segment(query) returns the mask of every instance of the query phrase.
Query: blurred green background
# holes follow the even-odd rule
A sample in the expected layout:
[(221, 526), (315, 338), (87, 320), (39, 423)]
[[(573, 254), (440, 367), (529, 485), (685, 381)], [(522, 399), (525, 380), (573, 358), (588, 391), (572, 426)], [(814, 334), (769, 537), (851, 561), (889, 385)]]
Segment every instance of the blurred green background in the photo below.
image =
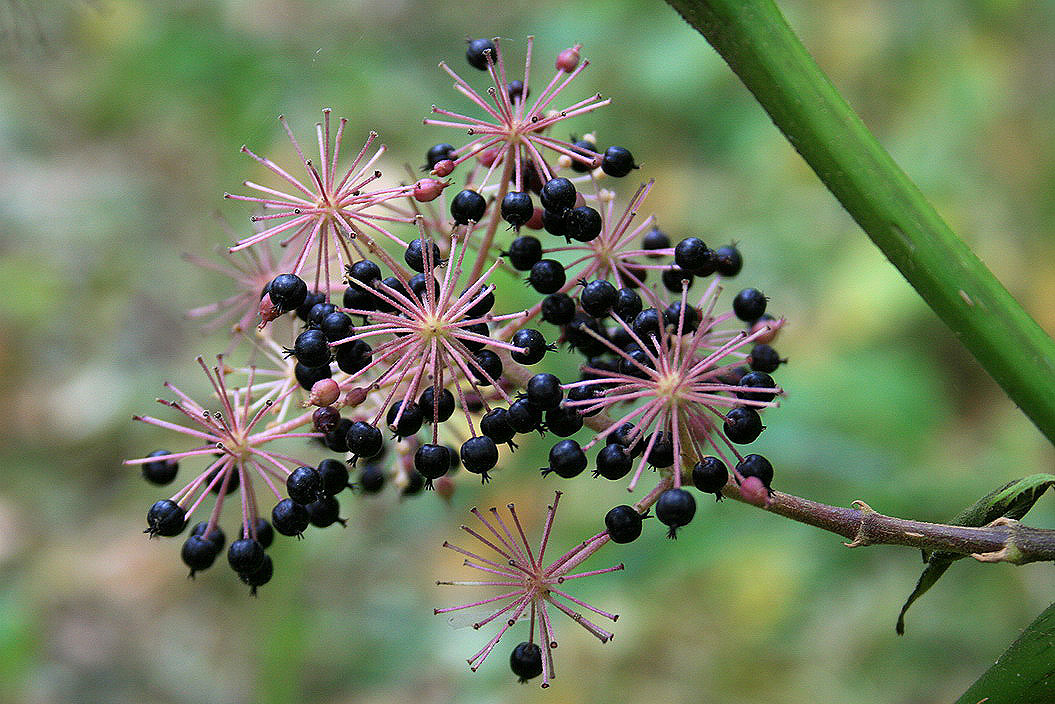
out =
[[(514, 501), (536, 519), (556, 482), (538, 477), (540, 458), (525, 447), (522, 463), (483, 489), (462, 484), (450, 507), (431, 495), (400, 502), (394, 493), (344, 502), (350, 525), (275, 546), (276, 578), (252, 600), (223, 565), (188, 582), (176, 541), (146, 541), (142, 513), (160, 494), (119, 463), (174, 440), (128, 420), (133, 412), (152, 412), (163, 380), (202, 391), (192, 356), (221, 350), (181, 313), (225, 295), (227, 281), (180, 261), (181, 252), (207, 253), (231, 240), (216, 223), (216, 210), (246, 233), (248, 210), (220, 197), (263, 171), (237, 152), (241, 143), (290, 165), (291, 151), (275, 118), (284, 113), (306, 143), (323, 106), (350, 117), (350, 141), (375, 128), (393, 149), (393, 164), (419, 164), (427, 146), (458, 135), (420, 125), (431, 104), (467, 108), (435, 64), (446, 58), (460, 71), (465, 36), (502, 36), (515, 66), (531, 33), (541, 65), (576, 41), (593, 63), (575, 90), (613, 96), (615, 104), (571, 126), (629, 146), (657, 185), (647, 203), (666, 230), (716, 243), (739, 240), (747, 264), (737, 283), (761, 287), (789, 322), (778, 347), (792, 361), (778, 376), (789, 395), (757, 445), (775, 461), (778, 488), (842, 506), (861, 498), (886, 514), (940, 521), (1007, 479), (1053, 468), (1054, 452), (846, 216), (705, 42), (661, 2), (614, 0), (458, 3), (261, 0), (174, 3), (1, 0), (0, 25), (0, 401), (7, 410), (0, 463), (0, 702), (521, 702), (943, 702), (955, 699), (1054, 596), (1049, 566), (984, 566), (963, 560), (909, 612), (907, 636), (895, 637), (893, 623), (921, 568), (917, 552), (887, 547), (847, 551), (837, 537), (735, 504), (700, 501), (696, 520), (672, 543), (654, 525), (633, 545), (605, 549), (587, 565), (627, 564), (628, 570), (580, 584), (578, 594), (621, 615), (613, 642), (603, 646), (561, 616), (557, 680), (549, 693), (512, 682), (503, 645), (475, 676), (463, 661), (490, 636), (449, 626), (430, 612), (459, 598), (432, 582), (467, 577), (440, 543), (455, 536), (468, 506)], [(831, 1), (781, 4), (807, 45), (867, 123), (946, 217), (1047, 330), (1055, 331), (1055, 47), (1055, 2)], [(606, 509), (627, 499), (622, 482), (603, 486), (584, 477), (567, 484), (558, 547), (598, 530)], [(1047, 497), (1028, 519), (1037, 526), (1055, 526)]]

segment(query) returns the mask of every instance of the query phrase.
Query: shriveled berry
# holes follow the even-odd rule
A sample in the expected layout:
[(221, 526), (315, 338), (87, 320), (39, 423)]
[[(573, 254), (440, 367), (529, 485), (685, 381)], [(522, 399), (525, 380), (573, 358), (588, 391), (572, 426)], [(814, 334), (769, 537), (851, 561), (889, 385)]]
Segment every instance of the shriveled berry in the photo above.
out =
[(549, 373), (539, 373), (530, 378), (526, 386), (527, 399), (536, 406), (545, 411), (551, 410), (559, 407), (564, 395), (559, 378)]
[(574, 207), (577, 193), (574, 185), (568, 178), (558, 177), (550, 180), (544, 184), (540, 192), (540, 201), (544, 209), (558, 212)]
[(477, 192), (470, 189), (465, 189), (458, 193), (451, 201), (450, 212), (456, 224), (464, 225), (470, 222), (479, 222), (483, 216), (486, 209), (486, 200)]
[(758, 454), (748, 454), (736, 465), (736, 469), (742, 477), (754, 477), (758, 478), (766, 489), (770, 489), (774, 473), (773, 466), (767, 458)]
[(693, 518), (696, 508), (695, 498), (689, 492), (682, 489), (669, 489), (661, 494), (656, 504), (656, 517), (663, 523), (669, 527), (668, 538), (676, 539), (677, 528), (687, 525)]
[(493, 63), (497, 61), (497, 51), (493, 42), (489, 39), (478, 38), (469, 40), (466, 52), (466, 56), (467, 60), (471, 66), (479, 70), (487, 70), (489, 61)]
[(346, 434), (347, 449), (358, 457), (369, 459), (374, 457), (381, 453), (384, 445), (384, 439), (380, 429), (364, 421), (360, 420), (351, 423)]
[(502, 218), (516, 229), (527, 223), (533, 215), (534, 207), (530, 195), (525, 192), (511, 191), (503, 197), (500, 208)]
[(165, 499), (155, 502), (147, 512), (147, 518), (148, 528), (144, 531), (152, 536), (157, 535), (172, 537), (182, 532), (186, 524), (186, 511), (172, 500)]
[(624, 447), (619, 443), (611, 442), (603, 448), (597, 455), (594, 476), (600, 476), (610, 480), (617, 480), (627, 476), (632, 466), (632, 459)]
[(734, 299), (733, 304), (733, 308), (734, 312), (739, 319), (748, 322), (753, 322), (757, 320), (765, 313), (767, 300), (764, 294), (757, 289), (751, 288), (740, 291)]
[(727, 465), (719, 458), (712, 456), (706, 456), (695, 464), (692, 471), (692, 479), (694, 486), (702, 492), (716, 494), (716, 500), (721, 500), (722, 496), (721, 491), (727, 483), (729, 477)]
[(563, 478), (571, 478), (580, 474), (587, 467), (587, 458), (577, 441), (569, 439), (558, 441), (549, 451), (549, 466), (540, 470), (544, 477), (552, 472)]
[(341, 420), (340, 412), (336, 409), (331, 407), (323, 407), (315, 410), (312, 415), (313, 425), (314, 429), (318, 432), (327, 433), (335, 429)]
[(605, 516), (605, 526), (613, 543), (624, 544), (632, 542), (641, 535), (643, 523), (643, 517), (632, 507), (628, 505), (620, 505), (611, 509)]
[(347, 488), (349, 481), (349, 472), (345, 464), (335, 459), (328, 458), (321, 461), (318, 467), (318, 472), (322, 481), (322, 491), (328, 495), (335, 495)]
[(175, 459), (166, 459), (171, 453), (166, 450), (154, 450), (147, 457), (162, 458), (141, 465), (142, 476), (149, 482), (158, 485), (166, 485), (172, 482), (177, 475), (179, 464)]
[(256, 540), (249, 538), (242, 538), (231, 543), (227, 555), (230, 567), (239, 574), (251, 574), (263, 565), (266, 555), (263, 546)]
[(607, 174), (614, 177), (623, 177), (629, 174), (631, 170), (638, 168), (630, 151), (622, 147), (616, 146), (611, 146), (604, 153), (601, 166), (603, 171)]
[(738, 444), (748, 444), (754, 441), (764, 429), (760, 416), (754, 409), (746, 407), (738, 407), (731, 410), (725, 418), (724, 429), (726, 437), (731, 441)]
[(566, 273), (563, 265), (555, 260), (549, 259), (543, 259), (532, 266), (528, 280), (531, 286), (541, 294), (553, 294), (560, 290), (566, 282)]
[(533, 365), (542, 360), (549, 348), (543, 336), (538, 330), (526, 328), (517, 331), (510, 339), (510, 343), (524, 351), (511, 352), (511, 358), (516, 362), (523, 365)]
[(340, 388), (337, 382), (331, 378), (317, 381), (313, 385), (307, 401), (311, 405), (321, 407), (325, 407), (329, 406), (337, 401), (340, 395)]
[(738, 249), (732, 245), (721, 247), (714, 251), (714, 257), (715, 269), (717, 273), (724, 277), (734, 277), (741, 271), (743, 264), (742, 256)]
[(455, 410), (455, 400), (451, 391), (447, 389), (441, 389), (437, 400), (434, 386), (428, 386), (421, 392), (418, 403), (427, 421), (438, 423), (444, 422), (452, 416)]
[(272, 523), (276, 531), (285, 536), (300, 536), (309, 524), (309, 516), (305, 506), (287, 498), (280, 501), (272, 510)]
[(525, 683), (529, 680), (541, 674), (543, 670), (541, 649), (537, 644), (530, 642), (522, 642), (513, 649), (510, 658), (510, 667), (514, 675), (518, 676), (520, 683)]
[(517, 271), (529, 271), (542, 257), (542, 246), (540, 241), (535, 237), (528, 235), (524, 235), (513, 240), (507, 253), (511, 264)]
[(556, 293), (546, 297), (542, 302), (541, 311), (541, 316), (545, 321), (558, 326), (566, 325), (574, 319), (575, 313), (575, 304), (571, 297), (564, 293)]

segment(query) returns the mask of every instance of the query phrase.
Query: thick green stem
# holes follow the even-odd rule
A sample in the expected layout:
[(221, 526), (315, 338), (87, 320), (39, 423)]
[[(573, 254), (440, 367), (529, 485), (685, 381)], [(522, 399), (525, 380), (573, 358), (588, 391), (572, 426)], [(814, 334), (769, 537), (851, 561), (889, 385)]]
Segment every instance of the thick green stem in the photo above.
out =
[(1036, 324), (969, 248), (953, 232), (863, 124), (805, 50), (772, 0), (667, 0), (676, 10), (711, 43), (769, 114), (771, 118), (838, 200), (908, 281), (1051, 442), (1055, 442), (1055, 342)]

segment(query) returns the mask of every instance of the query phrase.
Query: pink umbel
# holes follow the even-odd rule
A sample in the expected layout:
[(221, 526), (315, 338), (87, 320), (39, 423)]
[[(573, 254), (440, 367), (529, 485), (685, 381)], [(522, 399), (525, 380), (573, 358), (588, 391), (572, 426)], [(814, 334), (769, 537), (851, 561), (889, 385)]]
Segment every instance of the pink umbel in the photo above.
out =
[(605, 644), (614, 635), (593, 622), (577, 607), (615, 623), (619, 615), (606, 612), (568, 594), (561, 588), (569, 580), (623, 570), (623, 563), (607, 568), (582, 572), (572, 572), (586, 559), (610, 540), (606, 531), (585, 540), (547, 565), (545, 557), (561, 492), (557, 491), (547, 513), (537, 554), (528, 542), (514, 504), (506, 504), (511, 521), (507, 523), (495, 508), (491, 508), (486, 516), (476, 508), (470, 510), (483, 526), (483, 533), (464, 525), (461, 529), (497, 556), (494, 560), (444, 541), (443, 546), (466, 557), (464, 565), (488, 574), (484, 581), (438, 581), (437, 585), (498, 587), (504, 591), (499, 595), (452, 607), (434, 609), (435, 615), (494, 605), (492, 613), (471, 625), (476, 630), (496, 620), (502, 625), (497, 634), (467, 660), (473, 672), (479, 668), (509, 629), (521, 618), (529, 619), (529, 642), (542, 644), (542, 687), (548, 687), (555, 675), (553, 651), (558, 645), (551, 616), (554, 609), (565, 614)]

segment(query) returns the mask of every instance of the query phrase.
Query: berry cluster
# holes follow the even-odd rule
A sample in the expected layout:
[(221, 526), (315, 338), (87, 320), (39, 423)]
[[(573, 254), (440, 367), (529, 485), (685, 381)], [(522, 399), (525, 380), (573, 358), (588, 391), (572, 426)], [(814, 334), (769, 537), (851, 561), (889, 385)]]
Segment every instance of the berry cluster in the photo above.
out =
[[(626, 146), (600, 144), (595, 133), (561, 136), (565, 122), (610, 104), (598, 94), (564, 99), (588, 65), (578, 45), (558, 53), (548, 82), (532, 85), (534, 42), (529, 37), (523, 74), (511, 79), (499, 40), (471, 39), (465, 59), (492, 83), (481, 93), (445, 63), (440, 65), (480, 117), (435, 107), (424, 125), (465, 130), (471, 139), (460, 147), (441, 141), (426, 150), (423, 176), (412, 183), (389, 183), (380, 169), (386, 150), (372, 131), (346, 168), (341, 166), (345, 118), (332, 131), (329, 109), (316, 126), (317, 158), (306, 156), (287, 122), (279, 118), (305, 170), (302, 177), (243, 147), (280, 185), (243, 182), (255, 195), (225, 195), (257, 207), (253, 234), (234, 238), (224, 265), (192, 257), (193, 261), (231, 276), (238, 289), (229, 299), (190, 311), (193, 317), (212, 316), (211, 328), (233, 322), (226, 350), (211, 369), (199, 358), (214, 395), (205, 405), (167, 383), (176, 400), (160, 402), (190, 420), (183, 425), (144, 415), (135, 419), (191, 437), (191, 450), (161, 451), (125, 463), (141, 466), (144, 478), (159, 486), (173, 483), (184, 460), (202, 458), (206, 464), (178, 491), (149, 508), (146, 531), (152, 536), (179, 536), (209, 497), (213, 507), (184, 542), (182, 556), (192, 575), (211, 566), (227, 543), (220, 521), (225, 497), (238, 491), (242, 521), (227, 551), (228, 563), (253, 592), (272, 578), (274, 565), (266, 552), (276, 533), (299, 539), (308, 528), (343, 524), (338, 494), (349, 487), (363, 497), (394, 486), (405, 496), (432, 491), (450, 501), (460, 474), (512, 481), (526, 462), (499, 462), (517, 449), (517, 435), (539, 433), (553, 440), (542, 475), (572, 480), (593, 466), (593, 476), (622, 481), (634, 492), (648, 476), (655, 481), (640, 501), (608, 510), (602, 530), (547, 566), (543, 560), (560, 491), (550, 507), (538, 552), (533, 553), (512, 503), (508, 521), (473, 510), (484, 531), (462, 528), (499, 556), (493, 559), (447, 544), (492, 581), (442, 583), (506, 588), (505, 594), (436, 612), (491, 608), (473, 627), (501, 618), (502, 628), (469, 662), (475, 671), (518, 618), (530, 620), (529, 637), (513, 649), (509, 665), (522, 682), (540, 675), (544, 687), (554, 678), (552, 610), (562, 611), (605, 643), (613, 635), (591, 622), (576, 606), (614, 621), (616, 617), (572, 597), (559, 586), (570, 579), (622, 569), (572, 572), (602, 545), (637, 540), (652, 510), (672, 538), (695, 517), (696, 503), (687, 483), (720, 499), (731, 481), (750, 502), (767, 502), (774, 470), (764, 456), (739, 452), (763, 432), (762, 415), (783, 392), (772, 376), (785, 361), (771, 345), (784, 321), (767, 314), (768, 298), (756, 288), (741, 289), (730, 304), (720, 305), (722, 289), (744, 266), (736, 245), (711, 248), (697, 235), (674, 241), (643, 208), (654, 182), (641, 183), (623, 205), (614, 183), (641, 168)], [(526, 310), (504, 308), (499, 272), (518, 277), (539, 296)], [(579, 378), (559, 379), (546, 363), (562, 345), (581, 359)], [(270, 522), (258, 505), (272, 494)], [(243, 367), (228, 363), (240, 354), (249, 360)]]

